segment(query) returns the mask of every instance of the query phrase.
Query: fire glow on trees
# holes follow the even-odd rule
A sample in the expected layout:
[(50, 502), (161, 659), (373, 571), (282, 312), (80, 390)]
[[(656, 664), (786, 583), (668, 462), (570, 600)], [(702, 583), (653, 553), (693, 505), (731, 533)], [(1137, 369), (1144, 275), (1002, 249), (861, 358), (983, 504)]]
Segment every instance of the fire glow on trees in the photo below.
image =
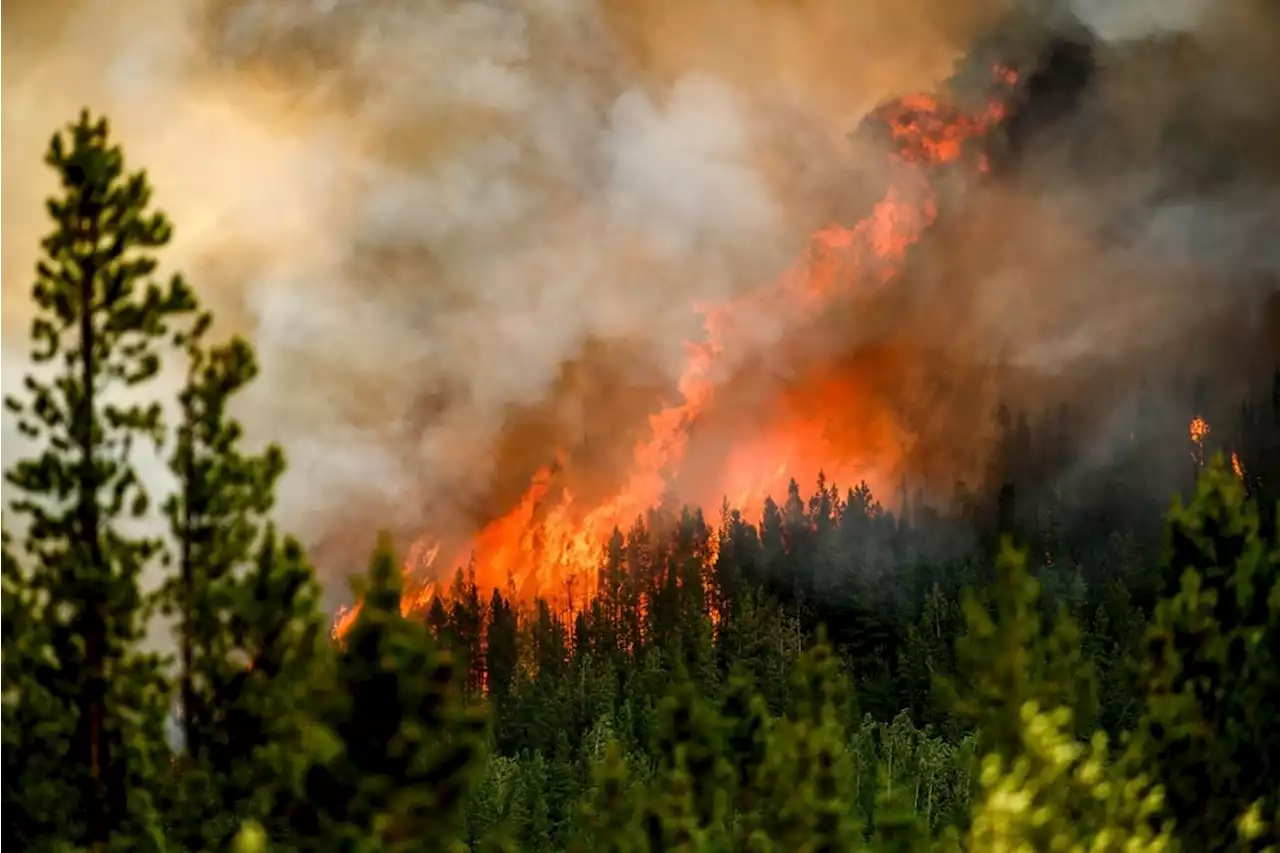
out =
[[(580, 507), (568, 489), (552, 494), (559, 464), (541, 469), (515, 507), (483, 528), (461, 552), (445, 555), (448, 567), (471, 561), (478, 585), (485, 589), (513, 587), (519, 599), (553, 598), (568, 587), (589, 595), (607, 542), (615, 529), (624, 529), (661, 503), (671, 479), (685, 460), (692, 426), (712, 404), (716, 389), (715, 369), (733, 342), (735, 317), (766, 316), (783, 310), (800, 321), (815, 317), (833, 298), (858, 288), (878, 289), (897, 276), (909, 251), (938, 217), (938, 198), (933, 184), (941, 166), (958, 166), (980, 175), (990, 168), (982, 143), (1003, 118), (1020, 76), (1015, 70), (998, 64), (992, 68), (993, 97), (975, 114), (966, 113), (928, 94), (910, 94), (879, 107), (868, 118), (888, 133), (893, 182), (869, 215), (851, 226), (833, 225), (813, 233), (803, 256), (772, 284), (725, 303), (703, 309), (705, 338), (687, 345), (687, 364), (677, 384), (679, 402), (650, 415), (647, 435), (635, 446), (628, 474), (613, 497), (593, 507)], [(790, 478), (814, 461), (837, 483), (841, 474), (859, 470), (840, 459), (800, 460), (801, 448), (821, 447), (822, 424), (803, 422), (767, 430), (731, 452), (721, 494), (748, 518), (759, 512), (766, 496), (785, 494)], [(405, 576), (421, 580), (405, 592), (401, 608), (406, 614), (427, 608), (435, 594), (434, 570), (442, 551), (431, 536), (423, 536), (410, 549)], [(359, 605), (339, 611), (332, 631), (340, 639), (359, 613)]]

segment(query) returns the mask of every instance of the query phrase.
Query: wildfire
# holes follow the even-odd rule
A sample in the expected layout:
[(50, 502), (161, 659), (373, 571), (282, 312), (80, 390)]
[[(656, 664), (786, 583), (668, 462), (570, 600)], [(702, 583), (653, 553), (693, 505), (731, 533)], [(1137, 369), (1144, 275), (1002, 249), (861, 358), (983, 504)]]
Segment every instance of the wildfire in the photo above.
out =
[[(1191, 455), (1193, 459), (1199, 466), (1203, 467), (1205, 462), (1205, 453), (1204, 442), (1211, 432), (1211, 425), (1202, 417), (1198, 415), (1193, 417), (1188, 426), (1189, 436), (1194, 448)], [(1243, 480), (1245, 476), (1245, 470), (1237, 452), (1233, 450), (1230, 454), (1230, 465), (1233, 473), (1238, 479)]]
[(1204, 440), (1209, 434), (1211, 430), (1210, 426), (1203, 417), (1197, 416), (1190, 421), (1189, 428), (1189, 433), (1191, 441), (1198, 445), (1203, 445)]
[[(627, 476), (613, 497), (593, 507), (579, 506), (568, 488), (552, 493), (557, 465), (541, 469), (515, 507), (480, 531), (465, 549), (450, 555), (450, 568), (472, 558), (478, 584), (491, 589), (512, 585), (520, 599), (591, 593), (606, 542), (616, 528), (627, 529), (637, 518), (658, 506), (687, 454), (692, 426), (712, 404), (724, 355), (743, 343), (734, 320), (743, 316), (785, 316), (799, 326), (816, 317), (835, 295), (886, 284), (897, 274), (909, 250), (935, 221), (939, 211), (932, 180), (938, 166), (963, 162), (979, 173), (989, 169), (984, 152), (967, 159), (971, 141), (978, 141), (1005, 116), (1004, 99), (1017, 80), (1017, 72), (999, 65), (992, 76), (999, 95), (980, 114), (968, 115), (925, 94), (911, 95), (885, 105), (872, 114), (893, 141), (893, 184), (867, 217), (851, 226), (832, 225), (812, 234), (806, 251), (776, 282), (723, 304), (701, 308), (705, 338), (687, 345), (687, 365), (677, 384), (678, 401), (649, 416), (647, 435), (636, 444)], [(826, 465), (828, 474), (857, 477), (858, 465), (841, 463), (840, 454), (817, 460), (804, 457), (826, 450), (822, 418), (766, 426), (758, 438), (741, 444), (731, 453), (720, 495), (728, 495), (733, 508), (757, 513), (766, 495), (783, 493), (789, 476)], [(411, 551), (405, 575), (430, 579), (440, 548), (426, 536)], [(427, 581), (403, 597), (402, 609), (406, 614), (428, 607), (434, 594), (434, 583)], [(334, 635), (342, 637), (360, 612), (358, 606), (342, 609), (335, 620)]]
[(1190, 422), (1188, 427), (1190, 440), (1194, 446), (1191, 456), (1199, 466), (1204, 466), (1204, 442), (1211, 430), (1210, 426), (1204, 418), (1197, 415)]

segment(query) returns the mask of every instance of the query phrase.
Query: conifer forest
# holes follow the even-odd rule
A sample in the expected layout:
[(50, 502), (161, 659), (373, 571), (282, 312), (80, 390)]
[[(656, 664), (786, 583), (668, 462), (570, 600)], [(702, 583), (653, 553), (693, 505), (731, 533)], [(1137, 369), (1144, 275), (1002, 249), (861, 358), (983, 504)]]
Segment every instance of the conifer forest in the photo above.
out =
[[(5, 295), (9, 348), (24, 368), (5, 372), (6, 448), (3, 526), (3, 838), (30, 853), (739, 853), (1176, 853), (1280, 853), (1280, 278), (1274, 255), (1222, 238), (1219, 256), (1262, 259), (1214, 271), (1210, 284), (1251, 305), (1248, 317), (1198, 304), (1196, 341), (1113, 360), (1093, 373), (991, 355), (976, 342), (923, 353), (905, 332), (866, 344), (859, 322), (897, 330), (932, 304), (930, 341), (974, 322), (957, 296), (918, 283), (965, 280), (995, 229), (979, 224), (990, 208), (1032, 219), (1009, 198), (1048, 197), (1040, 154), (1121, 55), (1105, 38), (1065, 29), (1025, 50), (1028, 17), (989, 29), (942, 89), (879, 101), (846, 142), (885, 164), (856, 180), (871, 202), (842, 200), (791, 266), (759, 260), (758, 289), (736, 291), (708, 309), (664, 387), (640, 400), (634, 424), (586, 416), (592, 435), (544, 454), (531, 437), (514, 441), (536, 465), (494, 450), (494, 489), (460, 481), (407, 525), (351, 513), (344, 542), (292, 528), (289, 478), (308, 476), (290, 441), (245, 419), (268, 393), (272, 356), (201, 280), (204, 261), (181, 250), (185, 224), (117, 124), (89, 108), (46, 135), (42, 176), (50, 182), (36, 262)], [(1146, 148), (1097, 142), (1137, 136), (1105, 122), (1071, 163), (1095, 185), (1113, 185), (1144, 159), (1189, 155), (1167, 172), (1199, 192), (1267, 147), (1224, 132), (1200, 137), (1193, 121)], [(1155, 313), (1130, 314), (1143, 273), (1129, 271), (1070, 310), (1152, 334), (1184, 286), (1153, 287)], [(918, 371), (939, 396), (893, 407)], [(1031, 303), (995, 315), (1032, 338)], [(687, 174), (686, 199), (717, 193), (714, 176)], [(485, 504), (468, 529), (442, 508)], [(495, 325), (480, 349), (527, 332)], [(1110, 241), (1137, 245), (1141, 237), (1118, 226)], [(909, 420), (914, 443), (888, 439)], [(848, 416), (811, 429), (828, 408)]]

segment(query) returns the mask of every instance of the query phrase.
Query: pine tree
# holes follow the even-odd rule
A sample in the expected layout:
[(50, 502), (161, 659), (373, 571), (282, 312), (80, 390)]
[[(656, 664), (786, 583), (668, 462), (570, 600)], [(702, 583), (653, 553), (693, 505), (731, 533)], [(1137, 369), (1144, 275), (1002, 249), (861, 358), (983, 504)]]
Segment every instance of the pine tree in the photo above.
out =
[(463, 830), (463, 798), (479, 768), (484, 740), (485, 718), (464, 700), (465, 672), (444, 650), (438, 649), (427, 625), (405, 619), (400, 612), (402, 578), (388, 544), (383, 540), (373, 556), (361, 610), (345, 639), (326, 715), (328, 735), (317, 747), (317, 761), (308, 771), (304, 820), (297, 825), (305, 848), (344, 851), (454, 850)]
[(785, 850), (854, 850), (862, 834), (856, 815), (853, 763), (847, 745), (849, 721), (856, 711), (848, 684), (823, 636), (801, 657), (792, 676), (794, 704), (789, 715), (773, 727), (767, 740), (765, 760), (755, 782), (762, 795), (760, 809), (744, 823), (745, 842), (734, 849)]
[(1060, 707), (1048, 712), (1032, 699), (1020, 706), (1016, 728), (1007, 733), (1018, 741), (1011, 758), (993, 751), (982, 758), (979, 782), (981, 790), (974, 812), (966, 850), (1056, 850), (1107, 853), (1166, 853), (1178, 849), (1168, 821), (1158, 826), (1155, 818), (1162, 800), (1160, 788), (1126, 762), (1110, 760), (1106, 735), (1098, 732), (1087, 746), (1071, 736), (1070, 708)]
[(158, 541), (127, 534), (120, 523), (147, 515), (150, 504), (131, 463), (132, 450), (140, 441), (158, 443), (164, 435), (159, 403), (124, 403), (121, 397), (156, 376), (162, 363), (155, 346), (168, 335), (170, 321), (193, 310), (192, 294), (179, 277), (161, 286), (150, 279), (158, 264), (150, 252), (168, 243), (172, 229), (164, 215), (148, 210), (151, 190), (144, 172), (126, 174), (123, 153), (111, 141), (106, 120), (92, 120), (86, 111), (66, 132), (53, 136), (45, 160), (59, 175), (61, 192), (46, 205), (56, 227), (42, 242), (43, 253), (32, 292), (37, 311), (31, 327), (34, 362), (41, 374), (27, 377), (23, 396), (6, 398), (6, 407), (18, 415), (20, 430), (39, 446), (35, 456), (21, 461), (5, 476), (21, 495), (11, 508), (29, 522), (23, 550), (30, 561), (32, 585), (46, 599), (42, 612), (56, 666), (45, 685), (58, 707), (74, 708), (75, 728), (58, 770), (67, 784), (68, 805), (84, 819), (66, 824), (67, 840), (101, 849), (110, 839), (132, 835), (129, 844), (138, 850), (153, 821), (151, 797), (165, 747), (162, 732), (164, 708), (158, 660), (138, 653), (144, 602), (138, 578), (160, 550)]
[(1086, 746), (1079, 741), (1074, 709), (1092, 676), (1089, 667), (1073, 653), (1069, 619), (1061, 615), (1055, 633), (1045, 636), (1037, 612), (1037, 583), (1027, 572), (1021, 554), (1006, 548), (998, 563), (998, 580), (989, 594), (992, 613), (973, 595), (965, 603), (969, 634), (956, 640), (960, 673), (970, 682), (956, 709), (982, 727), (983, 755), (980, 764), (979, 789), (966, 849), (975, 850), (1169, 851), (1174, 847), (1169, 825), (1154, 820), (1162, 799), (1161, 788), (1127, 762), (1112, 760), (1105, 733), (1097, 732)]
[(222, 849), (232, 828), (247, 819), (258, 821), (277, 836), (286, 832), (289, 820), (305, 796), (304, 779), (310, 764), (307, 735), (316, 725), (317, 689), (329, 683), (323, 678), (331, 673), (327, 625), (319, 606), (321, 592), (300, 544), (290, 537), (278, 538), (270, 525), (265, 531), (254, 558), (234, 584), (222, 592), (228, 599), (221, 636), (209, 647), (226, 653), (221, 657), (208, 656), (201, 664), (206, 677), (201, 705), (209, 712), (200, 733), (205, 752), (191, 769), (198, 779), (206, 773), (208, 801), (192, 803), (183, 816), (206, 820), (199, 836), (211, 850)]
[(919, 618), (907, 628), (899, 656), (898, 672), (903, 696), (914, 718), (924, 723), (932, 722), (940, 724), (945, 722), (945, 715), (933, 700), (934, 678), (949, 676), (954, 670), (954, 636), (958, 619), (958, 609), (954, 600), (944, 595), (939, 585), (935, 584), (926, 594)]
[(659, 706), (659, 725), (655, 744), (660, 770), (659, 785), (670, 789), (670, 798), (655, 798), (655, 804), (662, 812), (656, 816), (664, 829), (664, 836), (670, 843), (685, 834), (702, 839), (707, 844), (727, 842), (725, 822), (732, 790), (732, 769), (727, 762), (723, 726), (714, 706), (702, 695), (687, 678), (680, 678)]
[(19, 841), (24, 849), (37, 850), (49, 847), (73, 824), (75, 797), (58, 765), (76, 723), (74, 709), (48, 687), (57, 679), (58, 661), (49, 654), (50, 631), (29, 579), (23, 575), (11, 550), (8, 530), (3, 532), (2, 641), (3, 720), (0, 731), (3, 741), (3, 799), (4, 837)]
[(1244, 499), (1243, 488), (1219, 456), (1208, 466), (1190, 503), (1176, 505), (1170, 516), (1169, 597), (1160, 603), (1147, 637), (1147, 653), (1142, 675), (1146, 703), (1138, 737), (1141, 753), (1165, 784), (1168, 814), (1176, 818), (1180, 835), (1188, 850), (1255, 849), (1280, 842), (1280, 823), (1265, 822), (1249, 845), (1237, 845), (1236, 822), (1252, 807), (1265, 817), (1280, 815), (1280, 796), (1275, 781), (1280, 772), (1280, 604), (1280, 546), (1262, 536), (1257, 507)]
[(764, 794), (756, 786), (756, 781), (766, 758), (770, 720), (764, 699), (757, 691), (749, 675), (739, 669), (730, 675), (722, 701), (720, 713), (725, 726), (725, 754), (732, 770), (731, 790), (734, 810), (740, 814), (748, 814), (756, 810)]
[(180, 396), (181, 420), (171, 466), (178, 480), (178, 490), (165, 504), (178, 552), (178, 573), (169, 586), (170, 605), (179, 616), (180, 686), (185, 744), (188, 754), (201, 757), (209, 747), (203, 741), (208, 725), (207, 667), (212, 659), (225, 657), (227, 650), (210, 646), (225, 637), (221, 629), (230, 586), (236, 582), (235, 573), (249, 559), (261, 533), (262, 517), (272, 506), (276, 482), (283, 470), (283, 453), (273, 445), (260, 457), (243, 455), (239, 447), (242, 428), (226, 414), (231, 397), (250, 382), (258, 370), (250, 347), (238, 338), (225, 347), (206, 350), (201, 341), (213, 317), (201, 313), (193, 329), (178, 338), (188, 357), (188, 378)]
[(917, 812), (907, 800), (901, 787), (887, 786), (878, 794), (875, 812), (876, 817), (872, 836), (875, 853), (913, 853), (927, 849), (928, 834)]
[(318, 587), (297, 542), (280, 542), (265, 527), (285, 461), (281, 449), (272, 444), (258, 455), (241, 450), (243, 428), (228, 413), (229, 402), (255, 378), (258, 368), (250, 344), (236, 337), (223, 346), (205, 346), (204, 339), (213, 317), (201, 313), (190, 330), (176, 337), (188, 358), (187, 382), (180, 395), (181, 419), (171, 465), (179, 487), (165, 505), (178, 555), (176, 575), (167, 587), (166, 604), (178, 617), (179, 689), (185, 757), (180, 769), (184, 792), (175, 818), (177, 838), (189, 847), (222, 848), (241, 819), (266, 820), (279, 794), (288, 800), (289, 758), (302, 752), (284, 745), (303, 729), (302, 699), (323, 631)]
[(1096, 693), (1093, 669), (1080, 655), (1077, 630), (1067, 613), (1060, 611), (1051, 631), (1045, 631), (1039, 608), (1039, 583), (1027, 572), (1025, 554), (1013, 549), (1007, 542), (997, 560), (997, 579), (984, 596), (967, 593), (963, 607), (967, 632), (956, 640), (957, 678), (941, 678), (938, 682), (941, 698), (953, 706), (960, 717), (978, 726), (982, 734), (982, 752), (1011, 756), (1020, 748), (1020, 711), (1027, 702), (1036, 701), (1044, 708), (1070, 708), (1072, 725), (1083, 726), (1096, 715)]
[(615, 741), (607, 745), (603, 759), (594, 767), (593, 784), (581, 807), (581, 819), (585, 837), (573, 846), (576, 853), (641, 853), (650, 849), (641, 830), (641, 815), (646, 805), (644, 793), (632, 780), (622, 750)]
[(729, 511), (727, 503), (723, 506), (716, 559), (712, 567), (711, 606), (723, 623), (731, 621), (740, 606), (747, 589), (747, 580), (759, 577), (762, 558), (759, 539), (755, 528), (744, 519), (738, 510)]
[(500, 748), (512, 744), (513, 736), (508, 722), (513, 710), (513, 692), (516, 688), (519, 648), (518, 620), (514, 607), (496, 588), (492, 593), (486, 625), (485, 658), (485, 670), (490, 701), (495, 713), (495, 738)]

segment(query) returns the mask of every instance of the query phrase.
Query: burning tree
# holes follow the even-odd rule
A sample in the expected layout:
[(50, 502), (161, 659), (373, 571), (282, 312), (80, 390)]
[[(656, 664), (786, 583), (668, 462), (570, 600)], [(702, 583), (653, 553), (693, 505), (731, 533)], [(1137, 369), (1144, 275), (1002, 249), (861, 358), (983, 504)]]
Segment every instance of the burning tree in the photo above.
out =
[[(594, 505), (584, 506), (558, 480), (559, 464), (539, 471), (518, 503), (459, 547), (445, 550), (429, 530), (412, 551), (432, 558), (405, 567), (423, 583), (421, 593), (403, 598), (406, 613), (424, 609), (431, 601), (439, 574), (472, 561), (480, 585), (487, 591), (514, 584), (519, 599), (558, 598), (565, 587), (591, 591), (611, 536), (660, 506), (686, 463), (694, 425), (714, 408), (719, 383), (737, 353), (749, 349), (752, 332), (743, 317), (771, 316), (797, 328), (813, 323), (835, 300), (876, 291), (897, 278), (911, 249), (938, 219), (944, 187), (954, 176), (962, 183), (991, 170), (990, 149), (1010, 111), (1023, 103), (1019, 70), (999, 63), (987, 67), (980, 106), (966, 110), (945, 95), (911, 94), (879, 106), (856, 132), (887, 151), (889, 185), (866, 217), (851, 225), (833, 224), (814, 233), (797, 261), (774, 281), (733, 300), (703, 309), (705, 337), (687, 345), (687, 363), (677, 382), (675, 401), (651, 415), (616, 492)], [(800, 423), (775, 431), (764, 430), (727, 461), (720, 494), (728, 494), (731, 506), (751, 518), (757, 517), (768, 494), (785, 494), (789, 481), (825, 471), (828, 481), (855, 484), (865, 476), (864, 460), (830, 454), (820, 441), (807, 440), (823, 433), (822, 425)], [(335, 621), (334, 635), (341, 635), (356, 617), (356, 609), (344, 609)]]

